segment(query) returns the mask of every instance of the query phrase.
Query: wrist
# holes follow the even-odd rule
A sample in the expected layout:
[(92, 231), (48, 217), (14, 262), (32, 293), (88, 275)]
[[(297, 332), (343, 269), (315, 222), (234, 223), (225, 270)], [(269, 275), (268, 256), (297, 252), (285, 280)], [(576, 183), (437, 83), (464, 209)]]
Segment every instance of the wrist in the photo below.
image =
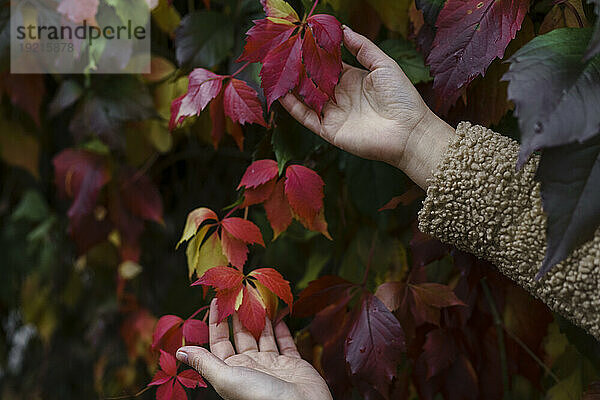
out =
[(417, 184), (426, 191), (428, 185), (428, 180), (432, 177), (437, 166), (444, 156), (449, 145), (449, 139), (455, 135), (455, 130), (448, 124), (427, 108), (423, 117), (417, 124), (408, 137), (402, 156), (396, 166), (402, 170)]

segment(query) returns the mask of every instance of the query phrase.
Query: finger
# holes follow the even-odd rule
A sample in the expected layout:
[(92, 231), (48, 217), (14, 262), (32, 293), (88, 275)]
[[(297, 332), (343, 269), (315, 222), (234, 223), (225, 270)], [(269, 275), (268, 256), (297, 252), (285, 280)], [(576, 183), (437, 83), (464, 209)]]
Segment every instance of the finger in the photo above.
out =
[(261, 352), (273, 352), (278, 354), (278, 348), (275, 340), (272, 323), (267, 317), (266, 322), (263, 331), (260, 336), (258, 345)]
[(292, 93), (289, 93), (279, 100), (283, 107), (297, 120), (302, 124), (315, 133), (320, 134), (320, 121), (316, 112), (310, 108), (300, 100)]
[(244, 353), (249, 352), (258, 351), (258, 346), (256, 341), (254, 337), (248, 330), (244, 328), (236, 312), (233, 317), (233, 330), (235, 346), (238, 353)]
[(222, 321), (220, 324), (217, 324), (218, 320), (218, 311), (216, 299), (213, 299), (210, 306), (209, 321), (209, 343), (211, 352), (216, 356), (222, 360), (224, 360), (234, 355), (235, 351), (229, 337), (229, 326), (227, 320)]
[(280, 353), (284, 355), (297, 358), (301, 358), (295, 343), (287, 326), (282, 320), (275, 328), (275, 333)]
[(231, 367), (227, 365), (224, 361), (203, 347), (190, 346), (186, 346), (179, 349), (176, 354), (177, 359), (182, 362), (197, 370), (200, 375), (208, 381), (216, 388), (226, 386), (228, 382), (232, 380), (233, 371)]
[(343, 28), (344, 38), (344, 45), (357, 59), (361, 65), (362, 65), (370, 71), (387, 66), (392, 65), (393, 60), (376, 45), (367, 38), (355, 32), (345, 25)]

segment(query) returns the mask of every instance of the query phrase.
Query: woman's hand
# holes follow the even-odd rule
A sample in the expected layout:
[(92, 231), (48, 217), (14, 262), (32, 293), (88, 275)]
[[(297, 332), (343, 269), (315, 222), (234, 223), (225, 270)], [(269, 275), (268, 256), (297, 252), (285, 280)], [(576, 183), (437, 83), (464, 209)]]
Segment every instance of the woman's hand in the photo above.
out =
[(314, 368), (300, 357), (287, 326), (282, 321), (274, 329), (268, 318), (258, 343), (250, 333), (243, 328), (236, 314), (233, 318), (233, 330), (235, 349), (229, 339), (229, 327), (227, 321), (217, 325), (217, 307), (214, 299), (210, 309), (209, 329), (210, 352), (204, 348), (188, 346), (180, 348), (177, 352), (178, 359), (196, 369), (215, 389), (220, 396), (227, 400), (331, 400), (332, 398), (326, 383)]
[(339, 148), (361, 157), (386, 162), (401, 169), (423, 188), (447, 147), (448, 136), (454, 133), (453, 129), (433, 113), (424, 102), (415, 88), (395, 61), (389, 57), (370, 40), (344, 26), (344, 45), (367, 70), (344, 65), (343, 72), (335, 93), (337, 104), (330, 102), (324, 107), (322, 119), (294, 95), (290, 93), (279, 101), (291, 115), (308, 128)]

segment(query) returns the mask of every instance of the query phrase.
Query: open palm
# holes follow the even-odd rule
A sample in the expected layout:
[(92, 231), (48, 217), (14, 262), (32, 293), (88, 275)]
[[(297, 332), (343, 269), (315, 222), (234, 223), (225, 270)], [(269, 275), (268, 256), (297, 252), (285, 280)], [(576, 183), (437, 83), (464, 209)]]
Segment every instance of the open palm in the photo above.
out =
[(209, 327), (210, 343), (210, 351), (200, 347), (183, 347), (177, 352), (177, 357), (197, 370), (204, 378), (208, 380), (219, 394), (226, 400), (277, 400), (281, 399), (298, 400), (330, 400), (331, 396), (324, 380), (309, 363), (301, 359), (287, 326), (282, 322), (277, 325), (274, 332), (271, 322), (267, 320), (263, 331), (258, 341), (242, 326), (236, 314), (233, 319), (233, 329), (235, 349), (229, 338), (229, 327), (227, 321), (217, 325), (216, 301), (211, 304)]
[(365, 158), (383, 161), (397, 165), (404, 152), (410, 135), (425, 118), (430, 111), (412, 84), (395, 61), (388, 56), (374, 44), (361, 35), (345, 27), (344, 32), (344, 45), (367, 70), (345, 65), (336, 92), (336, 103), (330, 102), (324, 107), (322, 118), (291, 93), (280, 100), (282, 104), (299, 122), (331, 143), (344, 150)]

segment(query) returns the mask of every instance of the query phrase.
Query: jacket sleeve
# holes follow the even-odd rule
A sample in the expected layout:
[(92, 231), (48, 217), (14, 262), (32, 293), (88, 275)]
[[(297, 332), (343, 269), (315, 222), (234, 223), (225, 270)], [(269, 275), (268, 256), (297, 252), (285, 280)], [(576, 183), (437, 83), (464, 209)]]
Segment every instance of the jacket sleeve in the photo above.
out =
[(500, 271), (547, 304), (552, 310), (559, 313), (600, 339), (600, 228), (596, 233), (594, 239), (577, 250), (538, 281), (534, 279), (544, 258), (546, 243), (546, 217), (543, 212), (539, 184), (534, 179), (539, 159), (536, 155), (518, 173), (515, 169), (519, 146), (515, 141), (480, 126), (473, 126), (468, 123), (460, 123), (448, 149), (429, 183), (426, 200), (419, 214), (419, 226), (421, 231), (493, 263)]

